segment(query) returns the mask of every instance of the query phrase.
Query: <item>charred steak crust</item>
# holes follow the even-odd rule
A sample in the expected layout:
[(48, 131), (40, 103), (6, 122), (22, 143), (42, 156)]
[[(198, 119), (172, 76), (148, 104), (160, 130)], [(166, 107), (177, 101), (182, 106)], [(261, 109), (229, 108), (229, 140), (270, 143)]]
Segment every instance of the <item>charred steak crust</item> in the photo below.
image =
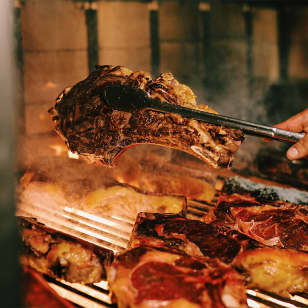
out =
[(78, 239), (78, 240), (49, 228), (39, 223), (32, 219), (24, 218), (20, 218), (20, 230), (24, 248), (20, 258), (21, 264), (32, 268), (38, 271), (55, 278), (63, 279), (70, 282), (87, 283), (99, 282), (106, 277), (105, 265), (111, 263), (113, 258), (113, 253), (109, 250), (100, 248)]
[[(147, 72), (133, 72), (121, 66), (110, 66), (106, 65), (97, 67), (86, 79), (63, 91), (58, 98), (54, 107), (50, 109), (57, 133), (64, 139), (70, 151), (77, 153), (91, 162), (99, 162), (106, 166), (112, 167), (121, 153), (131, 146), (138, 144), (154, 144), (179, 149), (197, 157), (213, 167), (226, 167), (230, 166), (233, 156), (244, 138), (241, 130), (229, 129), (181, 117), (179, 115), (147, 110), (130, 112), (120, 111), (110, 106), (109, 100), (114, 98), (109, 97), (105, 90), (109, 85), (118, 85), (127, 88), (140, 89), (144, 95), (168, 103), (211, 112), (216, 112), (205, 105), (197, 105), (195, 97), (190, 88), (177, 82), (171, 73), (163, 73), (153, 80)], [(135, 97), (130, 97), (131, 100), (142, 100), (142, 94)], [(143, 103), (138, 101), (139, 105)]]
[(186, 219), (177, 215), (161, 214), (139, 213), (133, 231), (130, 241), (129, 247), (147, 246), (164, 248), (176, 252), (184, 252), (190, 255), (200, 257), (204, 256), (212, 258), (216, 258), (229, 265), (237, 255), (242, 251), (248, 248), (254, 248), (253, 241), (231, 230), (223, 229), (211, 224), (207, 224), (197, 220)]

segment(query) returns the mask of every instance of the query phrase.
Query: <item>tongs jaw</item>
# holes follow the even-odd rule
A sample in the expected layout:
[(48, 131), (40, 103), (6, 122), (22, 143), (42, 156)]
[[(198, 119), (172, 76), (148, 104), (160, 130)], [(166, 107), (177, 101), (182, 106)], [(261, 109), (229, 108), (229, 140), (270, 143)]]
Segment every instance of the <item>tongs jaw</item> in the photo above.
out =
[(260, 137), (264, 137), (280, 141), (295, 143), (305, 136), (305, 133), (301, 133), (293, 132), (265, 125), (250, 122), (226, 116), (209, 113), (200, 110), (192, 109), (178, 105), (161, 102), (157, 99), (153, 99), (143, 90), (129, 86), (118, 84), (111, 84), (102, 88), (100, 94), (104, 102), (109, 106), (115, 109), (128, 112), (134, 112), (144, 110), (153, 110), (162, 112), (175, 113), (187, 118), (195, 119), (201, 121), (220, 126), (242, 130), (246, 134)]
[(129, 112), (133, 112), (145, 109), (149, 109), (149, 107), (154, 100), (149, 97), (146, 92), (140, 89), (129, 86), (118, 84), (112, 84), (101, 88), (100, 95), (102, 99), (106, 104), (112, 108), (123, 111)]

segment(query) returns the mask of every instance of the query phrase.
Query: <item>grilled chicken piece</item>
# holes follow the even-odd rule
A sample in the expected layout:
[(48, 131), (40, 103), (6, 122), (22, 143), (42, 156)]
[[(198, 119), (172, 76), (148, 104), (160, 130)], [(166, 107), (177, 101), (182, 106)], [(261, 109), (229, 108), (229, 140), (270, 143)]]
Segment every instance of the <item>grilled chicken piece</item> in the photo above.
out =
[(134, 223), (139, 212), (162, 213), (186, 214), (187, 204), (185, 197), (147, 193), (142, 193), (133, 188), (126, 185), (117, 185), (106, 188), (102, 188), (91, 192), (86, 195), (82, 203), (82, 208), (86, 211), (96, 215), (121, 216), (125, 217)]
[(308, 253), (288, 249), (264, 248), (242, 252), (236, 259), (234, 264), (247, 278), (248, 287), (255, 288), (287, 296), (291, 293), (302, 292), (308, 292)]
[(24, 250), (20, 257), (20, 261), (23, 266), (27, 266), (52, 277), (62, 279), (74, 283), (93, 283), (98, 282), (106, 277), (104, 263), (111, 260), (113, 256), (112, 252), (106, 249), (98, 248), (87, 243), (72, 238), (59, 232), (50, 229), (38, 223), (33, 220), (32, 219), (21, 219), (21, 234), (24, 245)]
[[(152, 162), (154, 161), (137, 163), (132, 159), (128, 159), (128, 157), (123, 158), (118, 167), (112, 170), (112, 175), (115, 180), (121, 183), (133, 186), (144, 192), (157, 193), (167, 195), (175, 195), (184, 196), (190, 200), (196, 200), (210, 202), (212, 201), (216, 193), (214, 180), (212, 179), (198, 178), (187, 174), (178, 174), (172, 170), (162, 170), (161, 165), (156, 165)], [(147, 169), (149, 163), (151, 167)]]
[[(138, 212), (163, 213), (169, 213), (185, 215), (187, 211), (187, 202), (185, 197), (181, 195), (170, 195), (155, 193), (144, 193), (137, 189), (128, 185), (122, 184), (105, 185), (88, 181), (75, 181), (71, 180), (70, 186), (64, 185), (59, 181), (53, 182), (47, 178), (39, 180), (39, 174), (35, 174), (29, 179), (24, 179), (32, 176), (28, 172), (20, 182), (16, 196), (18, 204), (16, 214), (22, 216), (24, 210), (28, 211), (32, 207), (44, 207), (56, 212), (61, 212), (64, 206), (68, 206), (72, 208), (84, 210), (85, 212), (104, 217), (109, 216), (120, 216), (134, 223)], [(39, 215), (32, 212), (32, 216), (40, 220)]]
[(206, 105), (197, 105), (194, 94), (190, 88), (178, 82), (171, 73), (163, 73), (153, 80), (147, 72), (133, 72), (126, 68), (119, 66), (100, 66), (85, 79), (74, 86), (63, 91), (58, 98), (54, 107), (49, 110), (52, 116), (57, 133), (64, 139), (70, 151), (77, 154), (91, 162), (99, 162), (108, 167), (115, 166), (117, 158), (128, 148), (137, 144), (153, 144), (178, 149), (186, 152), (197, 157), (213, 167), (230, 167), (234, 154), (243, 140), (243, 133), (239, 130), (225, 128), (181, 117), (180, 115), (148, 110), (137, 110), (133, 112), (119, 111), (112, 107), (112, 102), (115, 98), (106, 93), (105, 89), (111, 85), (119, 85), (124, 89), (139, 89), (142, 94), (128, 98), (142, 105), (142, 97), (148, 97), (172, 104), (177, 104), (186, 107), (211, 112), (216, 112)]
[(245, 290), (241, 276), (234, 270), (228, 266), (211, 261), (207, 262), (206, 258), (196, 258), (188, 256), (184, 254), (176, 254), (164, 250), (147, 247), (137, 247), (117, 256), (111, 267), (107, 268), (107, 275), (110, 288), (115, 298), (119, 308), (126, 308), (130, 307), (139, 308), (156, 308), (160, 307), (169, 308), (175, 307), (182, 308), (190, 308), (207, 307), (224, 308), (229, 307), (236, 308), (247, 307), (246, 303)]

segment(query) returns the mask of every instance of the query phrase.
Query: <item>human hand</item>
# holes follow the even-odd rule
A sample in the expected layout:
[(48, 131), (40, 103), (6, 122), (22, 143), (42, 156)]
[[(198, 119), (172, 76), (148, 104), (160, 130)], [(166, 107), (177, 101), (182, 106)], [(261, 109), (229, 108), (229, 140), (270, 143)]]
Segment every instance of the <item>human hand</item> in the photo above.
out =
[[(273, 127), (275, 127), (295, 132), (304, 132), (308, 133), (308, 108), (293, 116), (287, 120), (278, 124)], [(286, 154), (288, 159), (293, 160), (302, 158), (306, 156), (308, 156), (308, 134), (306, 134), (302, 139), (288, 149), (287, 154)]]

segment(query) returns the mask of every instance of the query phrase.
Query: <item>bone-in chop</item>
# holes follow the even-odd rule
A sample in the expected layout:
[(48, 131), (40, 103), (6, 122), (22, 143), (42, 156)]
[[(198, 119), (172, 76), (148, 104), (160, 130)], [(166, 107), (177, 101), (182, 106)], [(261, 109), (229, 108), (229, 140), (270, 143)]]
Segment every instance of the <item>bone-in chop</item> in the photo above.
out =
[(58, 99), (54, 107), (50, 109), (57, 133), (64, 139), (70, 151), (91, 162), (99, 162), (106, 166), (112, 167), (121, 153), (128, 148), (137, 144), (154, 144), (173, 148), (184, 151), (197, 157), (213, 167), (229, 167), (235, 154), (244, 138), (242, 130), (229, 128), (200, 121), (168, 111), (146, 109), (149, 99), (161, 102), (168, 106), (185, 107), (190, 110), (203, 111), (210, 113), (217, 113), (206, 105), (198, 105), (195, 100), (195, 96), (190, 88), (178, 82), (171, 73), (163, 73), (153, 80), (148, 73), (140, 72), (133, 72), (123, 67), (117, 66), (99, 66), (88, 77), (71, 88), (65, 89)]
[(154, 144), (182, 150), (199, 158), (213, 167), (230, 167), (234, 154), (243, 140), (245, 134), (260, 136), (275, 139), (282, 141), (295, 142), (302, 138), (305, 134), (291, 132), (276, 128), (219, 115), (212, 109), (205, 105), (197, 105), (194, 94), (190, 88), (178, 82), (171, 73), (162, 73), (155, 80), (146, 72), (133, 72), (121, 66), (106, 66), (100, 66), (84, 80), (78, 83), (72, 88), (66, 88), (59, 97), (54, 108), (50, 109), (58, 134), (63, 137), (70, 151), (76, 153), (92, 162), (100, 162), (107, 166), (114, 166), (116, 160), (125, 149), (137, 144)]

